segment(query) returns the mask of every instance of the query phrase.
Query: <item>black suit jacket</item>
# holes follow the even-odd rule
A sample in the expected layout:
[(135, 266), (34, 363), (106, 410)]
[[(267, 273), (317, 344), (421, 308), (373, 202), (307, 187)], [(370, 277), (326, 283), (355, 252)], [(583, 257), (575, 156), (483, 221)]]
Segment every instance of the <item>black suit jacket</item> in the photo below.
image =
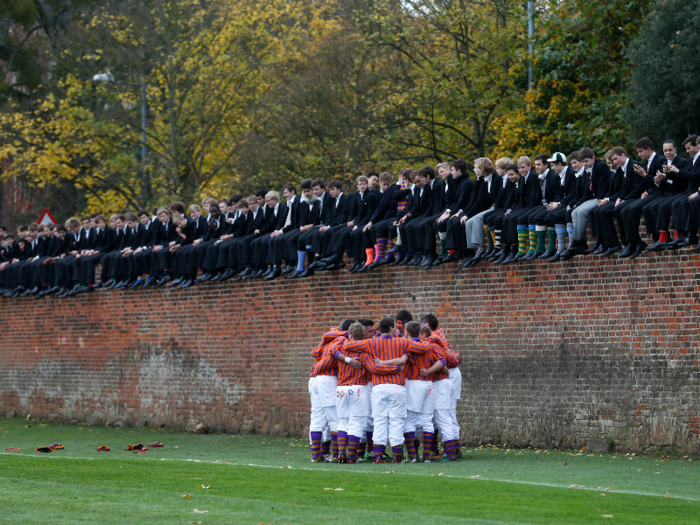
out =
[(311, 205), (308, 203), (302, 201), (299, 206), (299, 213), (298, 215), (300, 223), (299, 222), (299, 227), (309, 225), (316, 225), (320, 224), (320, 216), (321, 214), (320, 205), (318, 201)]
[(560, 205), (566, 206), (575, 204), (577, 194), (577, 183), (578, 181), (575, 175), (575, 171), (569, 166), (567, 166), (564, 171), (564, 184), (561, 188), (562, 195), (559, 201)]
[(561, 179), (558, 173), (556, 173), (553, 169), (549, 169), (546, 177), (545, 192), (544, 199), (547, 203), (560, 202), (562, 195)]
[(542, 205), (542, 195), (540, 182), (537, 174), (534, 170), (530, 170), (526, 181), (524, 176), (520, 178), (518, 186), (518, 196), (519, 200), (518, 205), (518, 209), (531, 209)]
[(101, 253), (108, 253), (115, 250), (117, 239), (117, 233), (114, 229), (109, 226), (105, 226), (105, 228), (100, 232), (99, 239), (99, 244), (95, 249)]
[(361, 196), (359, 191), (355, 193), (356, 211), (356, 213), (352, 219), (355, 225), (363, 225), (367, 223), (373, 215), (377, 205), (377, 198), (375, 192), (367, 190)]
[(337, 226), (348, 222), (349, 210), (351, 205), (350, 200), (352, 198), (342, 193), (337, 201), (337, 207), (336, 204), (336, 199), (331, 198), (331, 202), (327, 205), (324, 204), (324, 208), (322, 214), (322, 222), (324, 225)]
[(640, 162), (647, 172), (647, 176), (645, 177), (646, 187), (645, 191), (651, 195), (662, 195), (664, 183), (663, 182), (658, 185), (653, 181), (657, 171), (663, 171), (663, 165), (666, 164), (666, 159), (663, 155), (655, 154), (651, 164), (647, 161)]
[(381, 195), (381, 199), (370, 219), (370, 221), (374, 223), (383, 220), (395, 217), (397, 213), (398, 200), (396, 198), (396, 194), (400, 192), (400, 187), (395, 184), (391, 184)]
[(502, 179), (494, 172), (491, 177), (491, 187), (489, 193), (488, 183), (485, 177), (479, 177), (476, 182), (469, 205), (463, 214), (468, 217), (472, 217), (483, 211), (489, 209), (496, 201), (502, 187)]
[(286, 204), (287, 208), (285, 212), (285, 218), (284, 222), (286, 222), (286, 217), (289, 211), (289, 207), (291, 206), (292, 213), (291, 222), (288, 226), (282, 226), (282, 231), (287, 232), (300, 227), (302, 225), (300, 222), (299, 213), (301, 206), (302, 201), (300, 196), (295, 196), (295, 197), (292, 203), (287, 202)]
[(152, 247), (158, 245), (160, 235), (160, 231), (162, 227), (162, 223), (157, 219), (150, 222), (145, 235), (146, 245), (148, 247)]
[(618, 199), (625, 200), (640, 198), (642, 193), (646, 190), (647, 183), (646, 178), (638, 175), (634, 170), (634, 165), (640, 164), (636, 161), (629, 159), (627, 163), (626, 169), (623, 174), (622, 168), (618, 168), (615, 173), (613, 194), (609, 197), (612, 202)]
[(428, 215), (436, 215), (440, 214), (444, 211), (445, 207), (446, 194), (445, 189), (445, 183), (440, 178), (436, 178), (431, 185), (429, 210)]
[(326, 225), (330, 225), (333, 220), (335, 200), (328, 191), (325, 191), (322, 197), (322, 204), (323, 202), (320, 218), (320, 224)]

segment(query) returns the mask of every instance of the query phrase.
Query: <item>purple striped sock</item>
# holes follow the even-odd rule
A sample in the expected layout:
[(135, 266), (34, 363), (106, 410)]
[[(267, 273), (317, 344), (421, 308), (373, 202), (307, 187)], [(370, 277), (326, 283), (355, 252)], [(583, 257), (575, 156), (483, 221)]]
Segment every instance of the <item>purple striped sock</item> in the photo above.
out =
[(408, 432), (404, 433), (404, 437), (407, 451), (409, 458), (416, 458), (415, 437), (415, 432)]
[(348, 459), (356, 459), (357, 453), (358, 448), (360, 444), (358, 437), (351, 435), (347, 435), (348, 443)]
[(384, 447), (381, 445), (376, 445), (376, 443), (373, 447), (373, 450), (375, 457), (380, 457), (384, 452)]
[(314, 432), (310, 432), (311, 442), (311, 447), (312, 455), (313, 459), (318, 459), (322, 456), (321, 451), (322, 432)]
[(401, 457), (403, 454), (403, 446), (399, 446), (395, 447), (392, 447), (392, 454), (394, 458), (399, 457)]

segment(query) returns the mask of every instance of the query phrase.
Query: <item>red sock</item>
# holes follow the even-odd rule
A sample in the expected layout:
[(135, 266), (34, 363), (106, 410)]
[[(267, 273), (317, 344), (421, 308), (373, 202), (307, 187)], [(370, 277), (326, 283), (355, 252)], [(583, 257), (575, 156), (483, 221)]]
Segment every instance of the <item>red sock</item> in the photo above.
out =
[(456, 249), (450, 249), (448, 253), (450, 255), (456, 254), (457, 253)]
[(668, 232), (666, 231), (660, 231), (659, 236), (659, 242), (668, 242)]
[(680, 234), (680, 233), (677, 229), (674, 234), (674, 240), (679, 238)]

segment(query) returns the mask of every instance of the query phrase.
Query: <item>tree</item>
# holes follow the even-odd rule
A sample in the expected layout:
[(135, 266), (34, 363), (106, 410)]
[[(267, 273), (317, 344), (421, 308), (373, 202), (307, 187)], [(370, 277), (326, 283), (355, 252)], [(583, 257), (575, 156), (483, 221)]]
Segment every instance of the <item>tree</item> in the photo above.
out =
[[(535, 52), (533, 71), (533, 89), (526, 92), (522, 98), (514, 98), (505, 115), (498, 119), (498, 146), (494, 151), (495, 155), (514, 154), (514, 148), (525, 154), (560, 151), (568, 152), (588, 145), (600, 153), (615, 145), (627, 145), (630, 129), (629, 123), (622, 117), (627, 105), (626, 91), (630, 83), (631, 64), (625, 56), (625, 49), (637, 35), (639, 27), (647, 12), (649, 1), (631, 2), (620, 0), (607, 0), (596, 2), (577, 0), (565, 2), (551, 0), (540, 5), (536, 21)], [(511, 71), (511, 79), (514, 85), (523, 86), (527, 69), (527, 57), (522, 55)]]
[(639, 38), (628, 48), (627, 56), (633, 65), (628, 96), (630, 110), (627, 114), (635, 137), (648, 136), (659, 143), (668, 138), (682, 140), (690, 134), (698, 132), (700, 119), (698, 78), (700, 78), (700, 66), (697, 62), (700, 46), (697, 36), (700, 31), (700, 0), (684, 0), (680, 2), (659, 1), (646, 19)]

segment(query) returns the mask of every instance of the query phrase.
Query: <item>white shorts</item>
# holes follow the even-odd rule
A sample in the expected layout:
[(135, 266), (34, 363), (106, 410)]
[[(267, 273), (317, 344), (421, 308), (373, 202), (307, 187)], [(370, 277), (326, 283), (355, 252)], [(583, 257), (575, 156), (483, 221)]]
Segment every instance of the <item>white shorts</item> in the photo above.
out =
[(338, 418), (344, 419), (353, 416), (365, 417), (369, 415), (370, 402), (367, 389), (364, 385), (353, 385), (349, 386), (338, 386), (336, 390), (336, 402)]
[(461, 398), (462, 375), (459, 367), (448, 369), (449, 378), (452, 383), (452, 396), (454, 400), (462, 399)]
[(452, 385), (451, 380), (447, 379), (432, 382), (432, 391), (434, 399), (434, 410), (448, 410), (451, 408), (452, 396)]
[(312, 409), (314, 406), (321, 407), (336, 406), (336, 400), (337, 376), (320, 375), (310, 379), (309, 385), (309, 389), (311, 396)]
[(406, 380), (407, 410), (419, 413), (432, 413), (435, 408), (435, 397), (433, 394), (433, 381), (411, 380)]

